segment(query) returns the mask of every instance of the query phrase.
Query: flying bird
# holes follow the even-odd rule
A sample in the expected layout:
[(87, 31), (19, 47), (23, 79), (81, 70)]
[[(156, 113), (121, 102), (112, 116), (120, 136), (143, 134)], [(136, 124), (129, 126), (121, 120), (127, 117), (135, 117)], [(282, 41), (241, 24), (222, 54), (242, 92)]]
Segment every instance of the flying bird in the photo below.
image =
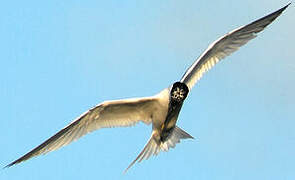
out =
[(176, 125), (177, 120), (184, 101), (195, 84), (197, 83), (204, 73), (214, 66), (219, 61), (237, 50), (242, 46), (252, 39), (256, 37), (258, 33), (271, 23), (291, 4), (289, 4), (278, 10), (249, 24), (236, 29), (219, 38), (208, 47), (185, 72), (180, 81), (174, 83), (154, 96), (139, 98), (135, 98), (119, 100), (107, 101), (101, 103), (84, 113), (68, 125), (44, 142), (26, 154), (6, 166), (9, 167), (22, 162), (36, 156), (44, 154), (58, 149), (76, 140), (82, 136), (95, 130), (103, 128), (120, 127), (132, 126), (140, 122), (147, 124), (152, 124), (152, 131), (151, 136), (144, 148), (132, 163), (127, 167), (126, 171), (136, 162), (140, 162), (145, 159), (147, 159), (152, 155), (157, 155), (162, 151), (167, 151), (172, 148), (183, 139), (188, 139), (193, 137)]

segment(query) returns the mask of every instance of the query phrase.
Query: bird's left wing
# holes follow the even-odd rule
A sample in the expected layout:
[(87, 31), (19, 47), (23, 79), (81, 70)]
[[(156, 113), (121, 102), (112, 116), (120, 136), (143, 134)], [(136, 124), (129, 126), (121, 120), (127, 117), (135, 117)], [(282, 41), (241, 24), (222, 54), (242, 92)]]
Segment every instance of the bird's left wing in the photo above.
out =
[(210, 45), (205, 51), (184, 74), (181, 80), (181, 82), (185, 83), (188, 87), (191, 90), (195, 83), (201, 78), (203, 74), (214, 66), (219, 61), (237, 50), (242, 46), (252, 39), (256, 37), (256, 35), (277, 18), (291, 3), (282, 8), (266, 16), (247, 25), (234, 30), (230, 32), (218, 39)]
[(140, 121), (144, 122), (146, 124), (150, 124), (152, 121), (152, 116), (154, 109), (158, 107), (157, 97), (138, 98), (122, 100), (107, 101), (100, 104), (84, 113), (79, 117), (67, 126), (38, 146), (23, 156), (6, 166), (7, 167), (14, 165), (38, 155), (45, 154), (49, 152), (57, 149), (68, 144), (86, 134), (95, 130), (102, 128), (117, 127), (130, 126), (134, 125)]

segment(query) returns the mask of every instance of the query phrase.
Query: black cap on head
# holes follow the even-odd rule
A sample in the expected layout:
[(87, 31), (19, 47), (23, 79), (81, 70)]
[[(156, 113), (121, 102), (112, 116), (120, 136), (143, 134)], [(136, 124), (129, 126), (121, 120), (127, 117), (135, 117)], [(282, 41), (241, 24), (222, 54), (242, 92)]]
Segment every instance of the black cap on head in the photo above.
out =
[(174, 100), (178, 102), (183, 102), (187, 96), (189, 91), (189, 90), (186, 84), (179, 82), (175, 82), (172, 87), (170, 93), (170, 97)]

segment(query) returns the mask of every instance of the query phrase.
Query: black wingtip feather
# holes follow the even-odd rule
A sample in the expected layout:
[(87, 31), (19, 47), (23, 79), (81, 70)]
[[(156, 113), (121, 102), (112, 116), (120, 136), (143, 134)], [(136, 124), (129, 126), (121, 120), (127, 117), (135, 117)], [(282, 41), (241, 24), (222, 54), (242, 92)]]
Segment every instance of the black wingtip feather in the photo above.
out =
[(3, 169), (9, 168), (10, 167), (14, 165), (15, 164), (17, 163), (15, 161), (11, 163), (2, 168)]
[(261, 18), (257, 20), (250, 24), (248, 25), (255, 24), (257, 22), (264, 20), (262, 19), (267, 19), (271, 17), (273, 18), (270, 19), (270, 23), (268, 23), (264, 26), (267, 26), (279, 16), (280, 16), (285, 9), (291, 4), (291, 2), (289, 3), (285, 6), (272, 13)]
[(27, 160), (24, 155), (23, 157), (22, 155), (22, 157), (16, 160), (2, 168), (4, 169), (8, 168), (21, 162)]
[(283, 12), (291, 3), (290, 1), (288, 4), (279, 10), (277, 10)]

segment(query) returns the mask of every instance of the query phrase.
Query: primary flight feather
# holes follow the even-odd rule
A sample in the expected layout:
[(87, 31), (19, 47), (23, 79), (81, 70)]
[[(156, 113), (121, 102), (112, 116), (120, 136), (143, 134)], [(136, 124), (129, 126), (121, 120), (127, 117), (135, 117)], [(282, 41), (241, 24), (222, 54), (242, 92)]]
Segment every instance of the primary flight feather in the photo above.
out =
[(137, 157), (128, 167), (125, 172), (135, 163), (147, 159), (152, 155), (156, 155), (161, 151), (167, 151), (181, 141), (179, 140), (193, 137), (180, 128), (176, 126), (177, 119), (183, 103), (189, 92), (202, 76), (207, 71), (222, 59), (234, 52), (249, 41), (257, 36), (257, 34), (277, 18), (290, 4), (268, 15), (249, 24), (236, 29), (230, 32), (213, 42), (187, 70), (180, 81), (163, 90), (159, 94), (150, 97), (127, 99), (110, 101), (106, 101), (98, 105), (84, 113), (67, 126), (38, 146), (23, 156), (9, 164), (6, 167), (14, 165), (36, 156), (50, 152), (68, 144), (86, 134), (95, 130), (103, 128), (132, 126), (141, 121), (146, 124), (152, 124), (152, 133), (150, 138), (145, 147)]

